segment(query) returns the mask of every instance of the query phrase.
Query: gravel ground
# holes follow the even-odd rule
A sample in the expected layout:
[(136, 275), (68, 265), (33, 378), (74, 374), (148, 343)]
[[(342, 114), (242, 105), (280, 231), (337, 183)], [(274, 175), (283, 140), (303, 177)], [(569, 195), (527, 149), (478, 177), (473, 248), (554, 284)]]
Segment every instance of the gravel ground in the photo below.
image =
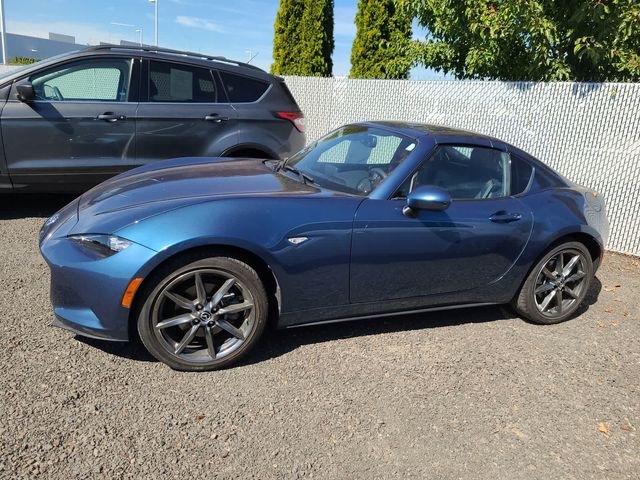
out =
[(1, 316), (0, 478), (313, 478), (576, 478), (639, 478), (640, 472), (640, 264), (638, 259), (609, 254), (589, 294), (589, 304), (576, 319), (557, 326), (536, 326), (520, 320), (503, 307), (468, 309), (269, 333), (255, 353), (240, 366), (225, 371), (195, 374), (176, 373), (151, 358), (138, 346), (85, 340), (49, 326), (53, 319), (48, 298), (49, 272), (37, 249), (37, 232), (44, 219), (70, 199), (53, 197), (3, 197), (0, 209), (0, 306)]

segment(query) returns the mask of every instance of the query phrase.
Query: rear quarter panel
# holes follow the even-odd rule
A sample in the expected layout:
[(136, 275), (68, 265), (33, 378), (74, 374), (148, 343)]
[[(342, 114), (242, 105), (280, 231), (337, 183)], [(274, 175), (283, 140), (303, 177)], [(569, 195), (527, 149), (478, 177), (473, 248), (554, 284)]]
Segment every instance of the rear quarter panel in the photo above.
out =
[(554, 188), (523, 197), (522, 200), (531, 207), (534, 213), (534, 227), (531, 247), (544, 250), (547, 246), (559, 238), (568, 234), (582, 232), (590, 235), (596, 239), (600, 245), (604, 247), (606, 240), (608, 228), (602, 205), (600, 212), (596, 212), (593, 207), (587, 203), (582, 192), (571, 188)]
[(301, 111), (298, 106), (285, 92), (277, 79), (273, 79), (268, 89), (260, 99), (254, 102), (240, 103), (232, 103), (237, 112), (240, 127), (239, 136), (240, 147), (266, 147), (271, 155), (277, 158), (286, 158), (299, 151), (305, 146), (306, 140), (305, 135), (296, 129), (292, 122), (277, 117), (273, 114), (278, 111), (295, 112)]
[(233, 152), (243, 149), (253, 148), (266, 151), (271, 158), (282, 159), (287, 158), (302, 149), (305, 145), (306, 140), (304, 135), (296, 129), (290, 121), (276, 118), (271, 112), (254, 105), (249, 106), (241, 104), (235, 104), (238, 114), (239, 136), (239, 143), (225, 153), (233, 156)]
[(608, 233), (608, 226), (604, 210), (604, 204), (599, 204), (599, 212), (587, 202), (584, 193), (574, 188), (553, 188), (521, 197), (522, 201), (530, 207), (534, 214), (534, 223), (531, 239), (523, 255), (525, 261), (532, 265), (548, 247), (562, 237), (573, 234), (580, 233), (588, 234), (596, 240), (603, 249), (605, 245)]

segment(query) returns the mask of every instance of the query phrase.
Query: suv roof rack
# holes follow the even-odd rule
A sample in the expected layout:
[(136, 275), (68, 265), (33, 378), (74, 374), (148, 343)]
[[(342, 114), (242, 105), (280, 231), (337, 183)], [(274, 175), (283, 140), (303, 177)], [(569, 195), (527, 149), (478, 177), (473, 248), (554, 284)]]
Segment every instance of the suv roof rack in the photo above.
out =
[(185, 56), (233, 65), (245, 67), (261, 71), (264, 71), (262, 69), (254, 65), (229, 59), (222, 56), (215, 56), (199, 53), (152, 46), (121, 45), (111, 44), (102, 44), (98, 45), (92, 46), (86, 48), (85, 51), (114, 50), (126, 50), (141, 51), (153, 53), (163, 53), (180, 56)]

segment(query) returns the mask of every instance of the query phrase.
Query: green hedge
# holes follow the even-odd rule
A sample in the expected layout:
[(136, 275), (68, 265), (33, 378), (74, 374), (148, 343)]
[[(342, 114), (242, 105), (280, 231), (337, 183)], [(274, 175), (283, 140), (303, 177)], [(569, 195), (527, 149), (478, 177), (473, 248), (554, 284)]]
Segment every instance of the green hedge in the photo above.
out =
[(38, 61), (39, 61), (39, 59), (27, 57), (14, 57), (9, 60), (9, 64), (14, 65), (27, 65), (32, 64)]

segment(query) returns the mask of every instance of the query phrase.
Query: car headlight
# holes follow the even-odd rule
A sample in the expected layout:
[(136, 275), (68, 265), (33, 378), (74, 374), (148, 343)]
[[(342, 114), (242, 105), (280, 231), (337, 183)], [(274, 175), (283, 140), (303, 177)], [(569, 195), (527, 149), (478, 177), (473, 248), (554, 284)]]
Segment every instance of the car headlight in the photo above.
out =
[(43, 228), (45, 228), (49, 227), (55, 223), (56, 222), (57, 222), (60, 217), (60, 213), (56, 213), (53, 215), (44, 223)]
[(67, 238), (84, 248), (86, 252), (94, 255), (98, 258), (103, 258), (108, 257), (128, 248), (133, 242), (123, 238), (114, 235), (98, 234), (83, 234), (79, 235), (70, 235)]

